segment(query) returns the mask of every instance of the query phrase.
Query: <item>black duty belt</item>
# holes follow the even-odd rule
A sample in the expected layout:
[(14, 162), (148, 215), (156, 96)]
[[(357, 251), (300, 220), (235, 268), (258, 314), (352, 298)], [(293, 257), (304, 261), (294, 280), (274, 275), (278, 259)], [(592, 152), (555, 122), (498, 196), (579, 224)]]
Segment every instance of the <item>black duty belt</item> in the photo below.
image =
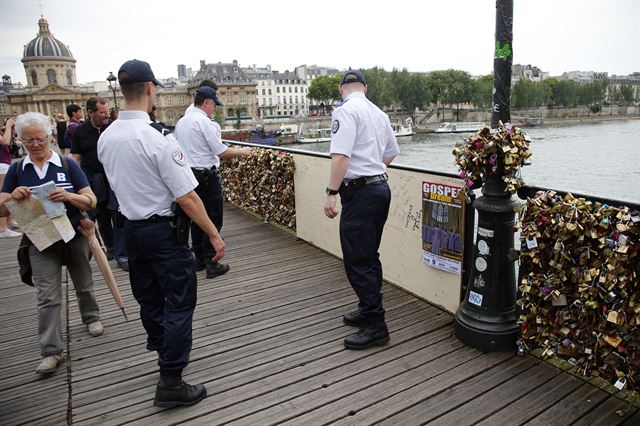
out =
[(170, 222), (174, 220), (174, 216), (163, 216), (155, 214), (146, 219), (138, 220), (128, 220), (130, 223), (135, 224), (155, 223), (164, 222)]
[(357, 189), (369, 184), (382, 181), (388, 181), (388, 176), (385, 172), (384, 174), (371, 176), (364, 176), (359, 178), (347, 180), (347, 179), (343, 180), (342, 185), (349, 188)]

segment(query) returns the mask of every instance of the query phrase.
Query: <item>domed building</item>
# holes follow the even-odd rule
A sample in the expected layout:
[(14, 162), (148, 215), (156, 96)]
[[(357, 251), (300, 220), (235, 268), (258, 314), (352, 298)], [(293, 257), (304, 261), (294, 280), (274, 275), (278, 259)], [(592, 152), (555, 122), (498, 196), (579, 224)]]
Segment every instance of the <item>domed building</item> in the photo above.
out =
[(39, 31), (37, 37), (32, 40), (24, 47), (23, 58), (21, 61), (24, 65), (25, 70), (29, 87), (46, 87), (47, 85), (54, 84), (64, 87), (72, 87), (77, 85), (75, 70), (75, 60), (68, 46), (56, 39), (50, 31), (48, 21), (42, 17), (38, 20)]
[(48, 21), (42, 15), (38, 22), (39, 30), (36, 37), (24, 45), (22, 62), (25, 70), (27, 86), (11, 84), (10, 76), (2, 76), (2, 86), (0, 86), (0, 117), (2, 121), (12, 115), (19, 114), (29, 111), (37, 111), (52, 117), (63, 114), (66, 120), (66, 106), (73, 103), (80, 105), (84, 109), (87, 99), (98, 94), (93, 88), (78, 87), (76, 76), (76, 61), (67, 45), (55, 38), (50, 29)]

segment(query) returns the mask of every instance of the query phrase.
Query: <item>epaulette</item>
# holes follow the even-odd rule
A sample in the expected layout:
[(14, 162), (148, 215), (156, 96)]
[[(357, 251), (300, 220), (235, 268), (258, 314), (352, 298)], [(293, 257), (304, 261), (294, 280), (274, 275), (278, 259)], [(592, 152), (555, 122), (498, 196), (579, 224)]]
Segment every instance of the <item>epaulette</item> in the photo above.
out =
[(340, 102), (336, 105), (336, 108), (341, 106), (345, 104), (348, 100), (347, 98), (346, 100), (344, 100)]

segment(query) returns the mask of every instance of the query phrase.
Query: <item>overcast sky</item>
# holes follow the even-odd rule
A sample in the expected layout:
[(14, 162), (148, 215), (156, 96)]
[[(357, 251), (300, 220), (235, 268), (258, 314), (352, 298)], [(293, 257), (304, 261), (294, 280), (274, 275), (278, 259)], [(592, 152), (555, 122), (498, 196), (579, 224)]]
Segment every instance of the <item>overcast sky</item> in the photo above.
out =
[[(0, 75), (9, 74), (14, 82), (27, 82), (21, 61), (24, 45), (37, 35), (41, 9), (55, 37), (69, 46), (76, 60), (77, 78), (80, 83), (105, 79), (110, 71), (116, 72), (124, 61), (134, 58), (148, 60), (158, 78), (177, 77), (177, 64), (183, 64), (196, 70), (202, 58), (208, 63), (238, 61), (241, 66), (270, 64), (274, 70), (285, 71), (302, 64), (313, 64), (344, 69), (348, 67), (370, 68), (377, 65), (388, 70), (406, 68), (410, 71), (429, 71), (453, 68), (465, 70), (475, 75), (492, 73), (495, 29), (495, 0), (382, 1), (330, 0), (303, 1), (253, 0), (158, 0), (152, 1), (126, 0), (0, 0)], [(572, 70), (592, 70), (625, 76), (640, 69), (640, 0), (514, 0), (513, 63), (532, 64), (553, 75)]]

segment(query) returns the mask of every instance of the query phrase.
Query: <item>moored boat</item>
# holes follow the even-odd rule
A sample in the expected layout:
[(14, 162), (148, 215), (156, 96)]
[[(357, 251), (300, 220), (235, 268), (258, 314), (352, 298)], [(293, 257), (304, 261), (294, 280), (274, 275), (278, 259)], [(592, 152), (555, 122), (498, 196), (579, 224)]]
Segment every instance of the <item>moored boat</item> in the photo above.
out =
[(308, 143), (327, 142), (331, 141), (331, 128), (318, 128), (306, 130), (303, 131), (303, 125), (301, 125), (299, 131), (297, 139), (297, 143)]
[(404, 124), (400, 123), (391, 123), (392, 128), (396, 137), (410, 136), (413, 135), (412, 124), (414, 123), (410, 117), (406, 119)]
[(470, 132), (474, 132), (478, 131), (487, 125), (483, 122), (460, 122), (452, 123), (446, 122), (441, 124), (441, 126), (436, 129), (435, 132), (440, 133), (455, 133)]

